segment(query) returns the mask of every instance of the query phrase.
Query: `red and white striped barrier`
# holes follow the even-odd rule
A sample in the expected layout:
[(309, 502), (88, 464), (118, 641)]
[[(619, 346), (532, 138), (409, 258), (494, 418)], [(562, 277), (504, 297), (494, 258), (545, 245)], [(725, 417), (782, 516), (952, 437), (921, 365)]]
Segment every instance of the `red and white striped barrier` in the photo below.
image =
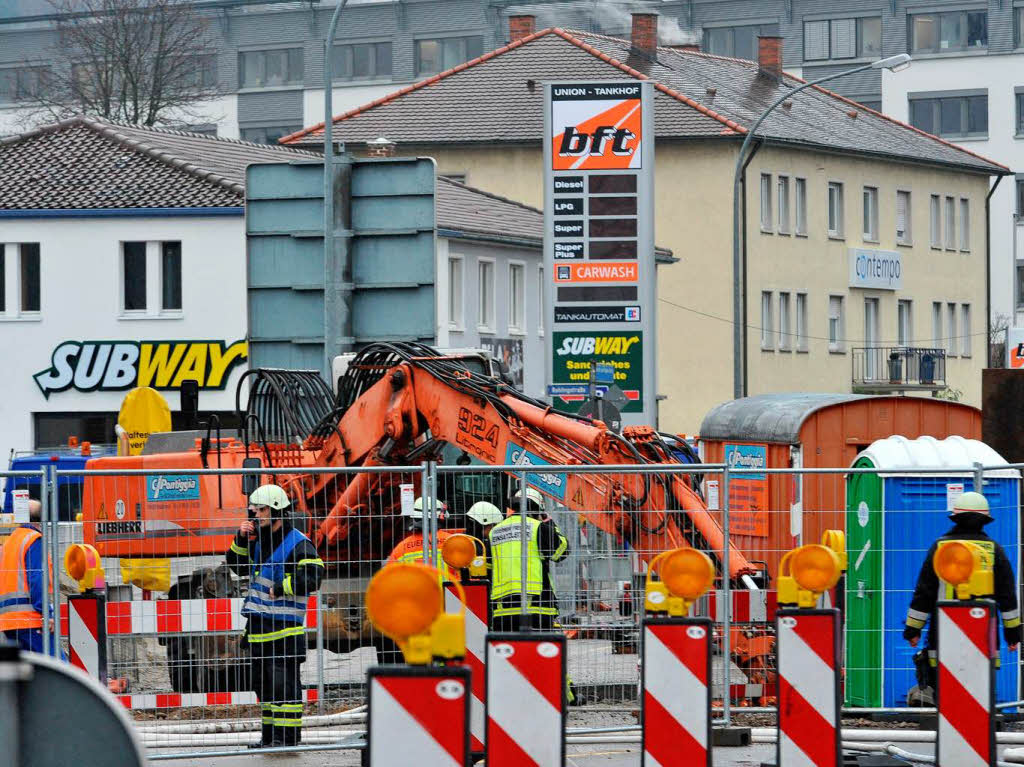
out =
[(995, 730), (993, 721), (996, 644), (995, 604), (987, 600), (939, 602), (937, 606), (938, 656), (938, 689), (937, 764), (963, 767), (979, 767), (996, 764)]
[(842, 764), (840, 741), (840, 631), (839, 612), (833, 609), (819, 610), (786, 608), (777, 611), (778, 715), (777, 764), (787, 767), (838, 767)]
[[(486, 650), (485, 643), (489, 622), (489, 587), (486, 581), (469, 581), (462, 584), (466, 599), (465, 630), (466, 656), (463, 664), (471, 670), (470, 720), (470, 731), (471, 749), (474, 754), (483, 754), (485, 737), (485, 666)], [(445, 610), (449, 613), (458, 613), (461, 609), (461, 603), (451, 584), (445, 584)]]
[(69, 639), (70, 663), (86, 672), (92, 677), (105, 683), (107, 679), (107, 637), (105, 616), (106, 598), (100, 594), (87, 593), (69, 596), (68, 601), (66, 635)]
[(712, 623), (708, 618), (645, 618), (643, 622), (642, 705), (642, 766), (647, 767), (685, 767), (712, 764), (711, 739), (711, 645)]
[[(163, 693), (120, 695), (116, 696), (126, 708), (136, 710), (147, 710), (225, 705), (246, 705), (259, 703), (254, 692), (218, 692), (216, 693)], [(318, 698), (318, 691), (314, 689), (305, 689), (303, 696), (304, 702), (316, 702)]]
[(375, 667), (368, 671), (368, 708), (367, 759), (370, 767), (389, 767), (419, 764), (435, 767), (468, 767), (470, 763), (469, 732), (469, 697), (470, 671), (464, 667)]
[(562, 767), (565, 762), (565, 688), (566, 672), (565, 639), (563, 635), (503, 633), (487, 635), (486, 670), (486, 762), (489, 767)]
[[(777, 608), (777, 591), (759, 590), (760, 591), (732, 590), (729, 595), (732, 606), (731, 619), (733, 623), (765, 623), (774, 621)], [(716, 623), (724, 622), (724, 611), (720, 609), (724, 602), (724, 592), (719, 590), (708, 593), (706, 613)]]

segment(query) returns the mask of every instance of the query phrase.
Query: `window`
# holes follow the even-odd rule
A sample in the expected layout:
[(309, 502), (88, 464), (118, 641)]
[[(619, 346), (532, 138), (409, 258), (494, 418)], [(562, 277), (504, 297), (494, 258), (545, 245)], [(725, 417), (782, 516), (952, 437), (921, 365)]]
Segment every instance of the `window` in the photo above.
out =
[(778, 201), (777, 205), (778, 211), (778, 229), (779, 233), (786, 234), (790, 233), (790, 210), (789, 187), (790, 179), (786, 176), (779, 176), (777, 180), (777, 185)]
[(912, 301), (908, 300), (898, 300), (898, 346), (910, 346), (912, 342)]
[(828, 183), (828, 235), (831, 237), (843, 237), (843, 183), (833, 182)]
[(941, 203), (939, 195), (931, 195), (930, 200), (930, 246), (937, 249), (942, 247), (941, 208)]
[(525, 268), (524, 264), (509, 263), (509, 309), (508, 324), (510, 332), (525, 332)]
[(771, 175), (762, 173), (760, 177), (760, 189), (761, 193), (760, 204), (760, 224), (762, 232), (771, 232), (773, 223), (772, 214), (772, 180)]
[(779, 292), (779, 349), (785, 351), (790, 351), (792, 348), (792, 342), (790, 295), (788, 292)]
[(897, 191), (896, 204), (896, 239), (898, 244), (911, 244), (912, 240), (911, 230), (910, 226), (911, 222), (911, 193), (908, 191)]
[(863, 17), (804, 22), (804, 60), (845, 59), (864, 57), (878, 57), (881, 52), (881, 17)]
[(450, 256), (448, 262), (448, 321), (450, 329), (462, 329), (464, 324), (463, 305), (464, 286), (463, 281), (463, 257)]
[(538, 267), (538, 288), (537, 292), (538, 310), (538, 335), (544, 336), (547, 315), (547, 309), (545, 301), (545, 293), (544, 266)]
[[(1024, 135), (1024, 92), (1017, 92), (1015, 95), (1015, 99), (1016, 127), (1015, 131), (1018, 136)], [(1024, 10), (1023, 8), (1019, 10)]]
[(495, 310), (494, 261), (479, 259), (478, 264), (478, 311), (477, 322), (479, 331), (493, 333), (495, 328)]
[(433, 39), (423, 39), (415, 41), (415, 67), (417, 76), (435, 74), (482, 55), (483, 49), (482, 36), (468, 36)]
[(40, 245), (36, 243), (23, 243), (20, 248), (20, 296), (21, 302), (20, 309), (22, 313), (39, 312), (41, 304), (41, 278)]
[(961, 356), (966, 358), (971, 356), (972, 352), (971, 343), (972, 339), (971, 326), (971, 308), (970, 304), (961, 304)]
[(947, 303), (947, 336), (945, 346), (948, 354), (955, 355), (957, 351), (957, 341), (959, 340), (957, 330), (957, 305), (954, 303)]
[(863, 192), (863, 240), (877, 242), (878, 240), (878, 189), (873, 187), (864, 187)]
[(942, 302), (933, 302), (932, 307), (932, 333), (933, 339), (932, 344), (933, 348), (939, 349), (944, 348), (942, 332)]
[(797, 351), (804, 352), (808, 350), (807, 309), (807, 294), (803, 293), (797, 293), (796, 298), (796, 347)]
[(6, 246), (0, 242), (0, 314), (6, 313)]
[(911, 97), (909, 101), (911, 124), (922, 131), (943, 137), (966, 138), (987, 137), (988, 133), (987, 93), (938, 97)]
[(758, 57), (758, 36), (765, 35), (779, 35), (779, 24), (764, 24), (727, 27), (717, 27), (705, 28), (703, 38), (705, 51), (712, 54), (756, 61)]
[(843, 352), (845, 349), (845, 338), (844, 297), (836, 295), (830, 295), (829, 300), (828, 325), (829, 347), (829, 352)]
[(807, 235), (807, 205), (806, 180), (798, 177), (795, 181), (795, 233), (799, 235)]
[(334, 46), (333, 51), (333, 79), (338, 80), (379, 79), (390, 79), (392, 75), (392, 43), (388, 41)]
[(772, 350), (774, 347), (774, 335), (773, 330), (774, 326), (773, 313), (773, 294), (769, 291), (763, 291), (761, 303), (761, 348), (764, 350)]
[(243, 127), (240, 131), (240, 136), (242, 140), (256, 143), (269, 144), (276, 144), (280, 138), (291, 134), (301, 130), (301, 125), (295, 124), (290, 125), (259, 127)]
[[(0, 313), (13, 317), (21, 315), (37, 315), (41, 309), (41, 264), (39, 243), (0, 243)], [(9, 286), (12, 294), (7, 295)]]
[[(122, 242), (122, 267), (121, 274), (122, 296), (122, 311), (126, 313), (145, 313), (158, 306), (160, 312), (180, 312), (182, 308), (182, 249), (180, 241), (153, 242), (137, 241)], [(151, 284), (148, 275), (156, 275), (156, 282)], [(151, 293), (152, 288), (157, 292)]]
[(257, 88), (281, 86), (302, 83), (304, 75), (304, 50), (298, 47), (272, 50), (243, 51), (239, 53), (239, 88)]
[(1016, 178), (1016, 213), (1018, 217), (1024, 217), (1024, 178)]
[(960, 218), (960, 251), (969, 252), (970, 248), (970, 217), (969, 200), (965, 198), (961, 198), (959, 202)]
[(16, 68), (0, 69), (0, 103), (20, 101), (31, 99), (40, 95), (49, 72), (49, 67), (43, 66), (29, 66)]
[(177, 241), (161, 242), (161, 311), (182, 311), (182, 284), (181, 243)]
[(203, 89), (210, 89), (215, 88), (218, 84), (218, 60), (216, 54), (200, 54), (192, 57), (192, 71), (188, 76), (194, 86)]
[(948, 251), (956, 248), (955, 232), (956, 224), (956, 200), (952, 197), (945, 197), (945, 207), (944, 209), (945, 223), (944, 235), (945, 239), (945, 246)]
[[(880, 343), (880, 315), (879, 298), (864, 298), (864, 346), (870, 348), (878, 348)], [(865, 374), (867, 379), (875, 379), (879, 377), (879, 359), (875, 353), (867, 353), (865, 357)]]
[(147, 286), (146, 275), (147, 258), (145, 242), (123, 242), (123, 312), (146, 311)]
[(983, 49), (987, 47), (987, 13), (983, 11), (951, 11), (953, 12), (914, 14), (910, 18), (909, 30), (911, 54)]
[(1014, 10), (1015, 32), (1015, 43), (1017, 48), (1024, 47), (1024, 7), (1019, 7)]

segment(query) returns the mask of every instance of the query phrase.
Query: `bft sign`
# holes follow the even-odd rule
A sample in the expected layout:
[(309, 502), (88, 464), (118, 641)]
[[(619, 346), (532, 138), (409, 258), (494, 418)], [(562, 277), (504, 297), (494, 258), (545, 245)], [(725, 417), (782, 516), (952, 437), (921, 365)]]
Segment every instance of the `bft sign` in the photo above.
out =
[(1016, 327), (1011, 327), (1006, 329), (1007, 337), (1006, 341), (1007, 361), (1007, 367), (1011, 369), (1024, 369), (1024, 328)]
[(546, 335), (547, 384), (556, 408), (574, 413), (586, 404), (578, 386), (588, 381), (592, 366), (608, 366), (616, 376), (605, 395), (608, 402), (618, 397), (625, 425), (656, 424), (656, 372), (653, 336), (656, 318), (653, 207), (653, 91), (650, 82), (548, 83), (545, 85), (545, 274), (550, 282), (545, 287), (545, 309), (552, 332)]

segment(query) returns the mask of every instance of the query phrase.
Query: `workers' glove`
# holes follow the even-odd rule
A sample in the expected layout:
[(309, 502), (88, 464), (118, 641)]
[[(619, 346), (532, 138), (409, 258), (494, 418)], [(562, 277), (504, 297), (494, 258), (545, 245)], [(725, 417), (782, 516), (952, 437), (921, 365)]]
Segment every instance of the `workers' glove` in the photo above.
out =
[(1022, 625), (1018, 625), (1011, 628), (1004, 627), (1004, 636), (1007, 644), (1011, 646), (1019, 644), (1022, 639)]
[(903, 638), (909, 642), (921, 636), (921, 629), (905, 625), (903, 632)]

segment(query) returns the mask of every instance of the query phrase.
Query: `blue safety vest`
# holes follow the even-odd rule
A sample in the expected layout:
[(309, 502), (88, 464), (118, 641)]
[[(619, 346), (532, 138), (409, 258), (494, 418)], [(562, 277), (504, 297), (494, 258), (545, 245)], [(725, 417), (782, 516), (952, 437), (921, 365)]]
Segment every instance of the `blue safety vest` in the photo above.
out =
[[(260, 544), (255, 545), (253, 558), (258, 568), (250, 583), (249, 590), (241, 611), (244, 616), (273, 620), (287, 626), (303, 626), (307, 608), (307, 597), (281, 594), (275, 594), (275, 598), (271, 599), (269, 594), (272, 586), (285, 580), (284, 563), (299, 542), (309, 539), (293, 527), (267, 560), (263, 562)], [(301, 631), (282, 631), (249, 636), (250, 640), (263, 641), (278, 638), (286, 634), (301, 633)]]

